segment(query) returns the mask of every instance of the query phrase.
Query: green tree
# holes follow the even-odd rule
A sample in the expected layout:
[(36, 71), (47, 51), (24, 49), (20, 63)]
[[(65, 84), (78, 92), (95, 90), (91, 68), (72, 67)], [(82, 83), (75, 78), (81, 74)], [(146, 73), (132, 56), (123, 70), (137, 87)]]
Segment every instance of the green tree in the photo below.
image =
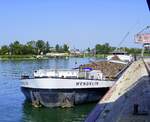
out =
[(1, 47), (0, 52), (1, 55), (4, 55), (9, 53), (9, 47), (6, 45), (5, 45)]
[(89, 54), (91, 50), (91, 49), (88, 47), (87, 50)]
[(27, 42), (26, 46), (23, 48), (27, 48), (24, 50), (27, 50), (28, 53), (26, 54), (36, 54), (37, 52), (36, 45), (36, 41), (32, 40), (28, 42)]
[(63, 47), (63, 52), (69, 52), (69, 46), (66, 44), (64, 44)]
[(45, 47), (45, 42), (43, 40), (39, 40), (36, 42), (37, 54), (41, 54), (40, 53), (45, 51), (46, 45)]
[(13, 42), (15, 43), (11, 43), (9, 47), (10, 47), (10, 50), (11, 54), (16, 55), (24, 54), (22, 52), (22, 49), (23, 45), (19, 43), (21, 42), (17, 41)]
[(100, 44), (96, 44), (95, 48), (96, 52), (96, 54), (101, 53), (101, 45)]
[(103, 52), (104, 54), (108, 54), (110, 52), (111, 48), (109, 45), (109, 43), (106, 43), (102, 45), (103, 47)]
[(98, 44), (95, 46), (96, 54), (100, 53), (101, 54), (108, 54), (111, 50), (111, 46), (110, 48), (109, 43), (105, 43), (105, 44), (100, 45), (102, 44)]
[(31, 48), (36, 48), (36, 41), (32, 40), (28, 42), (27, 43), (26, 45), (33, 47)]
[(50, 50), (50, 46), (48, 40), (46, 43), (46, 48), (45, 53), (48, 53)]
[(60, 47), (59, 44), (56, 44), (55, 48), (56, 52), (59, 52), (60, 51)]

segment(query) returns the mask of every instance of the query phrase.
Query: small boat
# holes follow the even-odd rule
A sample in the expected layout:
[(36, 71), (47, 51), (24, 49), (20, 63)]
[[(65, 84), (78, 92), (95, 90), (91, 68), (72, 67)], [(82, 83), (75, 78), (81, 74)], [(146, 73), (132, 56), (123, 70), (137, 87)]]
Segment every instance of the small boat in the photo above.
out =
[(115, 50), (112, 52), (111, 51), (111, 55), (107, 56), (107, 60), (111, 61), (109, 60), (113, 61), (114, 61), (114, 60), (119, 62), (119, 61), (123, 63), (127, 63), (133, 61), (133, 56), (128, 54), (128, 53), (122, 50), (117, 49)]

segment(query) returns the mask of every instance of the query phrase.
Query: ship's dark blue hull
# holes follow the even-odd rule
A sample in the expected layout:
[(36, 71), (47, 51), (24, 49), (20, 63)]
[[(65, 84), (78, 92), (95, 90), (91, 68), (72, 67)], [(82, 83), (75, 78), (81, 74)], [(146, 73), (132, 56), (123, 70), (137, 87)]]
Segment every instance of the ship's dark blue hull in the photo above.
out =
[(25, 96), (28, 101), (32, 102), (32, 104), (38, 106), (38, 105), (42, 105), (46, 107), (57, 107), (61, 106), (62, 107), (70, 107), (79, 104), (81, 104), (85, 103), (98, 101), (108, 90), (110, 88), (97, 88), (73, 89), (37, 89), (21, 87), (21, 89)]

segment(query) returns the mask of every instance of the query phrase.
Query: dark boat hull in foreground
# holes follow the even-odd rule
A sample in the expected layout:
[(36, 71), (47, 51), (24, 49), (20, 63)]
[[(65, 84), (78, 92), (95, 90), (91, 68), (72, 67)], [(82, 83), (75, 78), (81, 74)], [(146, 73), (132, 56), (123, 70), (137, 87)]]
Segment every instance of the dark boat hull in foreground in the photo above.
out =
[(42, 106), (40, 105), (47, 107), (71, 107), (78, 104), (82, 104), (85, 103), (98, 101), (108, 90), (110, 88), (97, 88), (75, 89), (41, 89), (31, 88), (21, 87), (21, 89), (25, 96), (28, 101), (32, 102), (32, 103), (35, 107)]
[(96, 80), (78, 79), (74, 79), (56, 78), (30, 78), (26, 79), (22, 79), (21, 82), (21, 88), (27, 100), (32, 102), (32, 103), (35, 107), (38, 106), (42, 105), (48, 107), (60, 107), (58, 106), (65, 107), (70, 107), (79, 104), (97, 101), (104, 95), (107, 91), (115, 82), (116, 81), (108, 81)]

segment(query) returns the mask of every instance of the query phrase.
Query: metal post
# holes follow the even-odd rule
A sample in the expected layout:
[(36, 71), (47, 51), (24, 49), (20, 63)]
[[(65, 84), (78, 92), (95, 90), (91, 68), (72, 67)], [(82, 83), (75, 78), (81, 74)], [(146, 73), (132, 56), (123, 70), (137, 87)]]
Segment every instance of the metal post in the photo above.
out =
[(143, 59), (144, 55), (145, 48), (143, 43), (143, 47), (141, 52), (141, 56)]

